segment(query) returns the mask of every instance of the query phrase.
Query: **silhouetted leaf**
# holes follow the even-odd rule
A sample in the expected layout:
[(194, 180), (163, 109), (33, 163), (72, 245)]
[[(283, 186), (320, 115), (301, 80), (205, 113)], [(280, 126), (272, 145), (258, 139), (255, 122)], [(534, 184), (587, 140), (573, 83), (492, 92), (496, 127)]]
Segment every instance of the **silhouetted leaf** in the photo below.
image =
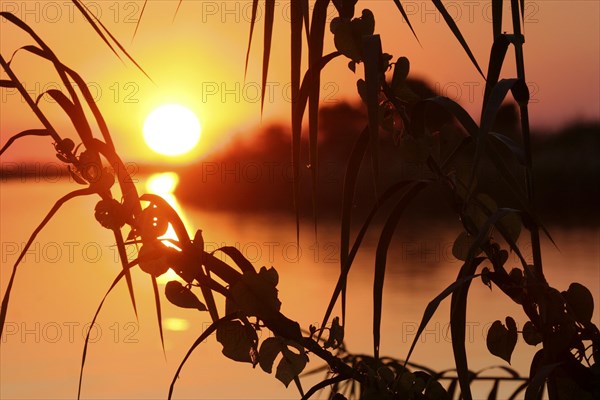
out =
[(304, 369), (308, 360), (303, 348), (293, 342), (292, 342), (287, 345), (293, 348), (298, 352), (291, 351), (289, 347), (285, 347), (282, 352), (282, 358), (278, 365), (276, 372), (276, 378), (282, 382), (287, 387), (291, 381), (297, 378)]
[(573, 312), (575, 318), (578, 322), (585, 323), (589, 323), (593, 315), (594, 301), (592, 294), (586, 287), (578, 283), (571, 283), (568, 289), (564, 294), (565, 299), (568, 305)]
[(308, 360), (304, 352), (304, 348), (296, 343), (277, 336), (265, 339), (261, 345), (259, 352), (259, 363), (262, 369), (267, 373), (271, 373), (274, 362), (279, 354), (283, 355), (276, 369), (276, 378), (282, 382), (287, 387), (291, 381), (301, 373), (304, 369)]
[(184, 286), (178, 281), (171, 281), (166, 284), (165, 289), (165, 294), (168, 300), (173, 304), (179, 307), (184, 308), (194, 308), (200, 311), (207, 311), (207, 308), (196, 296), (188, 287)]
[(270, 374), (272, 370), (273, 365), (276, 358), (281, 351), (281, 343), (279, 339), (275, 338), (268, 338), (263, 341), (259, 350), (259, 364), (262, 369), (266, 372)]
[(350, 20), (346, 18), (336, 17), (331, 22), (330, 29), (334, 36), (334, 43), (338, 51), (355, 62), (360, 62), (364, 60), (364, 48), (363, 37), (373, 35), (375, 22), (373, 13), (369, 10), (365, 9), (360, 17)]
[(166, 256), (173, 251), (158, 240), (147, 240), (139, 250), (139, 255), (138, 255), (140, 267), (143, 271), (155, 277), (157, 277), (167, 272), (171, 265)]
[[(459, 235), (453, 244), (452, 251), (453, 256), (459, 260), (464, 261), (468, 258), (469, 251), (475, 242), (475, 237), (463, 231)], [(480, 254), (481, 249), (477, 249), (476, 255)]]
[(235, 361), (253, 363), (252, 358), (250, 354), (254, 345), (253, 338), (249, 336), (247, 328), (240, 321), (224, 321), (217, 329), (217, 340), (223, 345), (222, 354)]
[(532, 346), (536, 346), (538, 344), (542, 342), (543, 338), (537, 330), (531, 321), (527, 321), (523, 327), (522, 334), (524, 339), (526, 343)]
[(506, 326), (503, 325), (501, 321), (495, 321), (490, 328), (488, 332), (486, 342), (488, 350), (493, 354), (505, 360), (510, 364), (511, 356), (517, 342), (517, 330), (515, 321), (510, 317), (506, 317)]
[[(152, 194), (145, 194), (139, 197), (141, 201), (149, 201), (152, 205), (156, 206), (156, 211), (157, 215), (154, 214), (154, 211), (150, 213), (151, 219), (149, 216), (148, 219), (153, 221), (155, 217), (160, 219), (162, 221), (166, 221), (172, 225), (178, 239), (181, 243), (184, 249), (191, 247), (191, 241), (188, 235), (184, 224), (180, 217), (168, 202), (158, 195)], [(162, 222), (155, 221), (161, 228), (159, 232), (162, 228)]]
[(249, 316), (256, 316), (262, 319), (269, 319), (276, 315), (280, 308), (281, 304), (278, 298), (276, 286), (278, 277), (276, 272), (272, 267), (268, 270), (262, 267), (258, 274), (244, 274), (239, 281), (233, 284), (230, 290), (232, 298), (242, 311), (243, 311)]
[(344, 334), (344, 330), (343, 326), (340, 326), (338, 317), (336, 317), (332, 320), (332, 324), (329, 330), (329, 336), (327, 340), (324, 344), (324, 347), (327, 348), (337, 349), (343, 344)]
[(400, 85), (404, 84), (409, 73), (410, 67), (409, 60), (405, 57), (399, 57), (395, 64), (392, 78), (391, 85), (392, 89), (394, 89)]

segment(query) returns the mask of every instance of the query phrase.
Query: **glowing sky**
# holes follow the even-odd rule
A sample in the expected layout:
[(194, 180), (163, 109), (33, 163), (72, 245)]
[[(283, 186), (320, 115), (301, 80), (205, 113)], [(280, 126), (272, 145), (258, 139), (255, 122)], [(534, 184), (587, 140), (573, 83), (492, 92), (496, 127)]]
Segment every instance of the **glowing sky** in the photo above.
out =
[[(127, 60), (122, 62), (114, 56), (69, 2), (1, 1), (0, 7), (19, 16), (34, 28), (64, 62), (79, 72), (89, 84), (109, 124), (119, 150), (127, 159), (147, 161), (157, 159), (142, 141), (141, 130), (145, 116), (154, 108), (165, 103), (179, 103), (190, 108), (198, 115), (203, 127), (202, 143), (188, 161), (227, 141), (234, 134), (254, 129), (261, 124), (260, 105), (260, 86), (262, 59), (262, 12), (260, 8), (247, 76), (244, 80), (244, 64), (248, 39), (251, 1), (185, 1), (173, 22), (177, 1), (149, 0), (136, 38), (131, 40), (144, 1), (85, 1), (89, 7), (126, 47), (153, 79), (148, 79)], [(534, 127), (556, 130), (562, 125), (579, 119), (600, 120), (600, 1), (526, 1), (525, 16), (525, 62), (531, 94), (531, 122)], [(411, 75), (429, 80), (441, 93), (460, 102), (477, 120), (484, 83), (430, 2), (403, 1), (422, 45), (418, 44), (390, 0), (360, 1), (356, 15), (365, 7), (372, 8), (376, 18), (376, 32), (381, 34), (385, 51), (395, 56), (406, 55), (411, 61)], [(276, 2), (275, 31), (270, 72), (262, 124), (289, 117), (289, 2)], [(445, 1), (447, 8), (457, 21), (482, 68), (486, 71), (492, 37), (489, 1)], [(322, 104), (356, 99), (355, 81), (361, 77), (361, 69), (354, 74), (346, 68), (346, 59), (338, 58), (329, 65), (322, 78)], [(2, 89), (0, 117), (0, 142), (4, 144), (10, 135), (39, 125), (14, 89)], [(12, 65), (32, 96), (57, 85), (57, 79), (46, 65), (23, 53), (16, 56)], [(3, 161), (54, 157), (46, 139), (28, 139), (3, 156)], [(0, 50), (8, 58), (15, 49), (31, 42), (6, 21), (1, 21)], [(58, 129), (68, 126), (60, 114), (50, 111), (57, 106), (42, 98), (42, 107), (54, 117)], [(509, 55), (506, 60), (505, 77), (514, 77), (513, 58)], [(325, 52), (333, 50), (332, 35), (327, 31)], [(503, 30), (510, 30), (510, 19), (506, 9)], [(331, 5), (329, 19), (337, 15)]]

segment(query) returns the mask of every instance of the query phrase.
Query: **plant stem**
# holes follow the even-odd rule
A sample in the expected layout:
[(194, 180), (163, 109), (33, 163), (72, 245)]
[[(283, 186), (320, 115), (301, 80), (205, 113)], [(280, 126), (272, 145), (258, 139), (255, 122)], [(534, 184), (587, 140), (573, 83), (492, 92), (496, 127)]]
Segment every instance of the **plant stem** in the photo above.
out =
[[(527, 199), (530, 210), (534, 210), (534, 187), (532, 174), (533, 168), (530, 130), (529, 121), (528, 106), (526, 102), (519, 104), (521, 118), (520, 118), (526, 162), (526, 168), (525, 172)], [(513, 27), (515, 38), (515, 53), (517, 76), (519, 80), (526, 84), (523, 50), (524, 37), (521, 31), (519, 7), (519, 0), (511, 0), (511, 6)], [(546, 282), (543, 271), (540, 243), (539, 230), (536, 221), (530, 221), (529, 226), (531, 236), (533, 263), (535, 272), (537, 277)]]

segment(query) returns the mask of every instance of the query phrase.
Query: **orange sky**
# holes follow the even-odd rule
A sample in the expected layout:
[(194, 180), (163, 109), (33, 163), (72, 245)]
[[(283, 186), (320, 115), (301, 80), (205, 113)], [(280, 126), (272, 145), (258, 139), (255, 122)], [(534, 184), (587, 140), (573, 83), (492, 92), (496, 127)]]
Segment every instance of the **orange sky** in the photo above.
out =
[[(179, 14), (173, 23), (177, 1), (150, 0), (136, 38), (131, 40), (143, 1), (85, 1), (90, 8), (127, 48), (155, 81), (151, 82), (128, 61), (122, 62), (113, 55), (69, 2), (27, 1), (1, 1), (2, 11), (11, 11), (35, 28), (65, 63), (79, 72), (89, 84), (109, 124), (119, 150), (125, 159), (137, 161), (161, 160), (143, 144), (141, 129), (145, 116), (157, 105), (175, 102), (189, 106), (199, 117), (203, 126), (201, 145), (187, 159), (197, 157), (224, 142), (233, 134), (254, 129), (261, 124), (259, 87), (262, 55), (262, 17), (257, 26), (248, 74), (244, 81), (244, 64), (252, 1), (183, 1)], [(526, 1), (525, 24), (525, 62), (531, 93), (531, 121), (533, 126), (554, 129), (577, 119), (600, 120), (600, 22), (600, 3), (596, 1), (543, 1)], [(412, 76), (428, 79), (441, 93), (458, 101), (477, 119), (484, 83), (430, 2), (404, 1), (421, 43), (420, 47), (390, 0), (360, 1), (356, 15), (365, 7), (372, 8), (376, 18), (376, 33), (382, 34), (384, 50), (396, 56), (405, 55), (410, 59)], [(276, 17), (271, 69), (262, 124), (287, 118), (289, 114), (289, 41), (288, 28), (289, 2), (276, 2)], [(444, 1), (485, 71), (492, 37), (488, 1)], [(4, 144), (11, 134), (39, 125), (14, 89), (2, 89), (0, 116), (0, 143)], [(322, 78), (322, 104), (356, 98), (355, 81), (360, 77), (360, 68), (355, 76), (346, 67), (347, 60), (339, 58), (328, 66)], [(48, 66), (23, 53), (11, 64), (33, 96), (56, 85), (57, 78), (49, 73)], [(54, 158), (49, 139), (27, 139), (3, 156), (3, 162)], [(0, 24), (0, 49), (6, 58), (18, 47), (28, 43), (25, 37), (3, 20)], [(54, 116), (53, 121), (60, 131), (67, 126), (62, 115), (51, 112), (56, 105), (42, 99), (43, 108)], [(333, 49), (331, 33), (326, 33), (326, 52)], [(512, 58), (508, 56), (506, 74), (513, 76)], [(504, 30), (509, 30), (508, 16), (505, 12)], [(331, 6), (330, 19), (336, 15)]]

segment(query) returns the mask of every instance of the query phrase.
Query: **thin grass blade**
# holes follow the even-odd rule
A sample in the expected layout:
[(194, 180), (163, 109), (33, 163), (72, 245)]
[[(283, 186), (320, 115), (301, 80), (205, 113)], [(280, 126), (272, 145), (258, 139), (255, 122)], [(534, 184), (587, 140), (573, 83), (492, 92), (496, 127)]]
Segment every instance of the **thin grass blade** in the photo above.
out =
[[(368, 126), (361, 132), (354, 146), (347, 164), (344, 180), (342, 205), (341, 226), (340, 251), (340, 267), (341, 275), (349, 266), (350, 233), (352, 216), (352, 206), (353, 206), (357, 180), (361, 165), (369, 143), (369, 131)], [(342, 326), (345, 326), (346, 298), (346, 279), (342, 283)], [(333, 303), (337, 302), (337, 298), (332, 299)]]
[(220, 251), (224, 253), (231, 258), (244, 274), (248, 273), (251, 274), (258, 273), (252, 264), (243, 254), (238, 248), (231, 246), (223, 246), (215, 251)]
[(489, 61), (487, 77), (482, 106), (482, 114), (486, 108), (488, 100), (493, 88), (495, 87), (498, 82), (503, 64), (510, 42), (506, 35), (499, 35), (495, 37), (490, 53), (490, 59)]
[(319, 391), (329, 386), (348, 380), (350, 378), (338, 375), (331, 378), (326, 379), (316, 384), (307, 391), (305, 395), (300, 400), (307, 400), (311, 398), (315, 394)]
[(475, 58), (462, 34), (451, 16), (446, 9), (441, 0), (431, 0), (441, 14), (450, 29), (463, 48), (467, 55), (482, 77), (486, 78), (485, 77)]
[(80, 370), (80, 374), (79, 378), (77, 399), (80, 399), (83, 375), (84, 368), (86, 359), (90, 333), (95, 322), (102, 308), (104, 303), (108, 296), (121, 279), (124, 277), (129, 270), (136, 263), (132, 263), (127, 266), (127, 269), (120, 271), (105, 294), (98, 307), (95, 313), (87, 333), (84, 343), (84, 347), (82, 355), (82, 360)]
[[(405, 368), (422, 333), (437, 310), (442, 301), (455, 291), (459, 287), (464, 284), (481, 275), (482, 274), (476, 274), (459, 279), (454, 282), (431, 301), (428, 304), (425, 310), (419, 326), (408, 353), (404, 362), (404, 366)], [(485, 259), (481, 257), (474, 260), (474, 262), (478, 265)]]
[(302, 18), (303, 16), (305, 31), (307, 44), (310, 40), (310, 18), (309, 1), (307, 0), (298, 0), (301, 2), (302, 12)]
[(370, 35), (368, 36), (363, 36), (363, 40), (362, 44), (363, 48), (364, 65), (366, 89), (365, 100), (367, 108), (370, 137), (371, 157), (375, 186), (376, 188), (379, 175), (378, 139), (379, 133), (379, 98), (380, 80), (381, 76), (380, 71), (382, 50), (380, 36), (378, 35)]
[(558, 362), (557, 363), (553, 363), (542, 366), (531, 379), (527, 388), (525, 392), (525, 400), (536, 400), (540, 397), (547, 379), (554, 370), (557, 367), (563, 363)]
[[(67, 76), (71, 78), (75, 83), (80, 91), (93, 114), (100, 130), (106, 143), (114, 150), (114, 146), (106, 124), (85, 81), (76, 72), (62, 64), (39, 37), (32, 32), (36, 40), (44, 49), (33, 46), (24, 46), (23, 49), (46, 59), (53, 63), (58, 73), (69, 92), (72, 98), (73, 102), (77, 107), (81, 108), (78, 97)], [(82, 130), (79, 134), (86, 135), (81, 137), (86, 146), (90, 146), (92, 139), (91, 132), (88, 136), (86, 130)]]
[(93, 96), (85, 82), (78, 73), (64, 65), (65, 72), (74, 80), (90, 110), (91, 110), (97, 125), (107, 146), (114, 154), (114, 145), (107, 125), (95, 101)]
[(497, 113), (509, 90), (511, 90), (518, 81), (517, 79), (502, 79), (492, 88), (491, 93), (482, 114), (479, 131), (476, 144), (473, 166), (469, 180), (467, 190), (469, 196), (466, 201), (468, 202), (473, 191), (475, 183), (475, 179), (483, 156), (486, 151), (487, 136), (496, 118)]
[(8, 305), (12, 288), (18, 267), (37, 236), (56, 213), (64, 203), (76, 197), (79, 197), (94, 194), (94, 193), (90, 188), (86, 188), (73, 191), (62, 197), (57, 201), (35, 230), (33, 231), (16, 261), (13, 268), (6, 291), (2, 300), (2, 304), (0, 310), (0, 337), (2, 334), (8, 309)]
[(509, 137), (505, 135), (495, 132), (488, 132), (489, 138), (490, 138), (498, 143), (503, 145), (507, 149), (508, 149), (515, 158), (522, 166), (526, 166), (526, 162), (525, 153), (522, 147), (514, 141)]
[(403, 18), (407, 23), (413, 35), (419, 44), (420, 46), (421, 44), (406, 12), (400, 0), (394, 0), (394, 2), (396, 6), (400, 12)]
[(292, 102), (291, 106), (292, 130), (292, 157), (293, 179), (293, 198), (296, 221), (296, 241), (299, 249), (300, 231), (300, 170), (302, 117), (303, 111), (300, 110), (300, 104), (299, 100), (301, 79), (302, 39), (303, 10), (301, 2), (297, 1), (290, 4), (291, 10), (291, 94)]
[[(201, 285), (201, 291), (210, 315), (213, 322), (219, 320), (219, 315), (213, 293), (210, 287), (208, 287), (205, 285)], [(210, 279), (210, 272), (207, 272), (207, 275)]]
[(420, 181), (407, 189), (390, 214), (382, 230), (377, 246), (375, 260), (375, 273), (373, 289), (373, 305), (374, 309), (373, 326), (374, 350), (374, 357), (376, 361), (379, 359), (379, 351), (381, 332), (381, 326), (382, 304), (384, 280), (385, 276), (387, 260), (387, 254), (393, 235), (402, 215), (406, 208), (418, 193), (427, 186), (427, 182)]
[(519, 0), (520, 5), (520, 9), (521, 19), (524, 26), (524, 22), (525, 6), (525, 0)]
[(179, 10), (181, 6), (183, 0), (179, 0), (173, 17), (173, 22), (174, 22), (179, 12)]
[(51, 89), (40, 94), (36, 100), (37, 105), (42, 96), (46, 94), (59, 104), (59, 105), (65, 112), (71, 121), (78, 134), (82, 138), (92, 138), (92, 132), (90, 127), (81, 108), (76, 106), (61, 90)]
[(257, 15), (258, 3), (260, 2), (257, 0), (253, 0), (252, 7), (251, 17), (250, 22), (250, 29), (247, 49), (245, 62), (244, 77), (245, 79), (247, 72), (248, 64), (249, 60), (252, 41)]
[(447, 97), (440, 96), (436, 96), (421, 101), (414, 106), (413, 114), (415, 115), (413, 124), (416, 126), (413, 129), (422, 131), (421, 126), (424, 122), (425, 117), (425, 108), (428, 103), (436, 104), (442, 107), (456, 118), (471, 137), (476, 138), (478, 135), (479, 127), (466, 110), (455, 101)]
[(116, 51), (102, 31), (103, 29), (113, 42), (137, 68), (141, 72), (151, 81), (153, 81), (146, 72), (121, 44), (95, 15), (91, 13), (85, 4), (79, 0), (72, 0), (72, 1), (88, 22), (105, 43), (120, 60), (121, 58)]
[(0, 156), (12, 145), (12, 143), (21, 138), (29, 136), (51, 136), (50, 130), (45, 129), (30, 129), (19, 133), (12, 136), (0, 150)]
[[(470, 374), (468, 368), (468, 364), (465, 345), (465, 334), (466, 316), (467, 298), (470, 285), (470, 281), (467, 281), (452, 293), (450, 326), (451, 332), (453, 353), (454, 355), (458, 378), (462, 394), (465, 400), (472, 400), (472, 395), (470, 389)], [(498, 208), (486, 221), (469, 249), (468, 256), (459, 273), (456, 281), (458, 281), (466, 277), (474, 275), (478, 264), (475, 257), (477, 251), (489, 236), (491, 229), (498, 221), (511, 212), (515, 212), (516, 210), (505, 208)]]
[(78, 0), (72, 0), (72, 2), (84, 17), (93, 29), (109, 48), (113, 52), (115, 56), (121, 60), (121, 58), (115, 49), (99, 27), (95, 22), (91, 12), (89, 12), (86, 6)]
[(138, 30), (146, 8), (148, 0), (144, 0), (144, 2), (138, 19), (136, 22), (136, 24), (132, 38), (132, 42), (134, 40)]
[[(320, 69), (313, 74), (311, 88), (309, 92), (309, 160), (309, 164), (311, 171), (312, 184), (311, 186), (315, 236), (317, 232), (318, 206), (318, 173), (319, 169), (318, 160), (318, 120), (319, 108), (320, 86)], [(323, 48), (325, 28), (327, 20), (327, 8), (329, 4), (329, 0), (317, 0), (314, 5), (310, 29), (309, 52), (309, 66), (317, 65), (323, 56)]]
[(192, 345), (186, 354), (179, 366), (170, 385), (168, 396), (168, 399), (170, 400), (172, 397), (175, 384), (184, 365), (188, 359), (195, 349), (213, 333), (217, 330), (219, 326), (225, 322), (233, 320), (238, 318), (237, 313), (232, 313), (221, 318), (211, 324), (196, 340)]
[(273, 0), (265, 0), (265, 13), (263, 53), (262, 81), (261, 92), (261, 116), (264, 108), (264, 102), (268, 73), (270, 58), (272, 39), (273, 27), (274, 23), (275, 1)]
[(301, 397), (304, 398), (305, 395), (304, 392), (301, 382), (298, 376), (294, 376), (293, 380), (298, 391)]
[(522, 392), (528, 387), (529, 383), (529, 381), (526, 381), (516, 388), (515, 390), (507, 400), (513, 400), (517, 399)]
[(162, 321), (162, 315), (160, 299), (159, 290), (157, 281), (156, 277), (151, 275), (151, 279), (153, 290), (153, 296), (154, 294), (156, 312), (158, 325), (160, 336), (161, 342), (161, 346), (163, 353), (166, 359), (166, 352), (165, 350), (164, 339)]
[[(365, 220), (357, 236), (350, 252), (347, 258), (347, 263), (341, 272), (324, 317), (321, 326), (326, 326), (339, 296), (345, 286), (348, 275), (355, 257), (358, 251), (370, 224), (377, 213), (392, 197), (402, 190), (408, 185), (416, 183), (412, 180), (398, 182), (393, 185), (384, 192), (378, 199)], [(321, 331), (318, 336), (317, 340), (320, 340), (322, 331)], [(427, 181), (423, 181), (421, 182), (430, 183)]]
[[(493, 35), (494, 40), (502, 34), (503, 0), (492, 0), (492, 13)], [(489, 74), (488, 77), (489, 80)]]
[(113, 229), (113, 235), (115, 239), (118, 253), (122, 268), (125, 275), (127, 285), (130, 298), (136, 319), (138, 318), (137, 306), (136, 304), (134, 292), (133, 285), (128, 258), (127, 251), (125, 247), (123, 236), (121, 230), (117, 228), (118, 229)]

